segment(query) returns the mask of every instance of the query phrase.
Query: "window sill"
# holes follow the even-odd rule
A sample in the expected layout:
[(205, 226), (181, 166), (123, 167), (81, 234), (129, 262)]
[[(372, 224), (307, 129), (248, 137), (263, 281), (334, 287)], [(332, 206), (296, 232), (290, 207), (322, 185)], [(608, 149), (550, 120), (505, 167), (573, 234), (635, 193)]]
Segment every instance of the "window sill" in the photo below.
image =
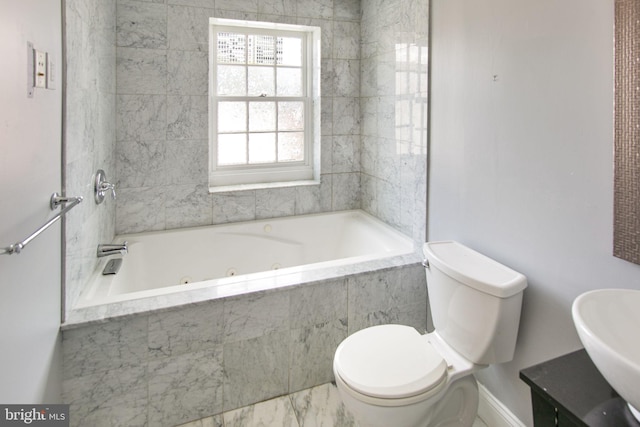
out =
[(301, 180), (299, 181), (291, 181), (267, 183), (242, 184), (238, 185), (212, 186), (209, 187), (209, 194), (254, 190), (284, 188), (304, 186), (320, 185), (320, 180)]

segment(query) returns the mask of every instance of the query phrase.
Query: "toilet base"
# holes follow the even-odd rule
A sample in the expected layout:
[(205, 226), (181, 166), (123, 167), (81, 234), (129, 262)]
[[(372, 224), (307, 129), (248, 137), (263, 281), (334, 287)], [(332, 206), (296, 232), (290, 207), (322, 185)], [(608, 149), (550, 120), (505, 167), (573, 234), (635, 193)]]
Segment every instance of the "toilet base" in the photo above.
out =
[(391, 406), (391, 399), (375, 404), (370, 398), (366, 404), (363, 400), (355, 397), (352, 390), (348, 391), (344, 390), (346, 386), (337, 376), (336, 381), (343, 402), (361, 427), (388, 427), (392, 425), (396, 427), (471, 427), (477, 415), (479, 397), (477, 383), (473, 375), (467, 375), (454, 381), (441, 393), (421, 401), (401, 406)]
[(430, 427), (471, 427), (477, 415), (479, 400), (479, 395), (477, 383), (473, 375), (467, 375), (453, 382), (445, 394), (433, 408), (433, 415), (427, 425)]

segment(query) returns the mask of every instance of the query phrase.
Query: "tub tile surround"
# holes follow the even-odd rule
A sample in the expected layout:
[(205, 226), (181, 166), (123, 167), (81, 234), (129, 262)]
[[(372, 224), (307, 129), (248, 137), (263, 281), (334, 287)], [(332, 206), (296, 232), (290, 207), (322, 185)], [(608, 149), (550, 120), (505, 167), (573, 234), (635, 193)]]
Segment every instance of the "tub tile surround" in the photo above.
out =
[(222, 406), (223, 390), (220, 386), (223, 382), (222, 374), (223, 358), (223, 352), (221, 347), (210, 351), (187, 353), (148, 362), (148, 425), (169, 425), (181, 422), (187, 417), (196, 417), (200, 418), (211, 415), (211, 410), (221, 411)]
[[(360, 5), (358, 1), (339, 2), (339, 7), (331, 0), (268, 0), (228, 1), (218, 0), (147, 2), (135, 0), (117, 0), (117, 118), (118, 122), (117, 149), (117, 179), (120, 192), (116, 209), (116, 234), (212, 224), (345, 209), (360, 208), (360, 166), (357, 160), (360, 150), (360, 119), (359, 102), (360, 80)], [(208, 183), (208, 20), (209, 16), (321, 26), (322, 30), (322, 89), (323, 117), (333, 124), (322, 128), (322, 144), (332, 146), (332, 138), (341, 138), (336, 144), (340, 151), (334, 166), (331, 161), (322, 163), (320, 188), (291, 187), (274, 190), (257, 190), (209, 194)], [(243, 201), (243, 209), (227, 208), (221, 201), (233, 199)], [(191, 194), (187, 203), (175, 202), (176, 195), (186, 193)], [(152, 198), (156, 203), (139, 203)]]
[(332, 381), (332, 359), (336, 346), (350, 334), (362, 328), (383, 323), (401, 321), (425, 332), (427, 303), (424, 269), (415, 263), (408, 266), (391, 268), (355, 276), (339, 277), (302, 285), (207, 301), (161, 311), (131, 315), (115, 320), (70, 326), (63, 330), (63, 400), (71, 405), (72, 425), (175, 425), (218, 414)]
[(105, 169), (110, 180), (115, 179), (116, 103), (116, 5), (114, 0), (65, 0), (65, 35), (68, 54), (66, 59), (67, 81), (73, 83), (66, 86), (65, 137), (65, 159), (64, 190), (66, 195), (83, 197), (85, 202), (65, 216), (66, 234), (65, 272), (66, 276), (65, 302), (68, 308), (73, 305), (96, 265), (95, 251), (98, 244), (112, 241), (115, 231), (115, 202), (109, 198), (101, 205), (95, 205), (92, 178), (98, 168)]
[(420, 2), (397, 0), (374, 0), (361, 2), (361, 61), (360, 74), (361, 146), (361, 203), (363, 209), (405, 233), (417, 242), (424, 241), (426, 233), (426, 197), (428, 68), (428, 1)]
[[(71, 307), (96, 266), (95, 245), (112, 240), (115, 233), (157, 230), (358, 208), (362, 208), (420, 242), (424, 242), (426, 209), (426, 30), (428, 3), (393, 0), (362, 2), (355, 0), (66, 0), (69, 83), (68, 87), (67, 148), (67, 194), (77, 189), (89, 205), (69, 218), (67, 254), (67, 306)], [(71, 311), (63, 328), (64, 401), (71, 404), (74, 425), (174, 425), (206, 417), (233, 425), (229, 413), (251, 404), (332, 381), (331, 362), (336, 345), (349, 334), (367, 326), (395, 322), (413, 325), (423, 332), (426, 326), (426, 288), (419, 255), (413, 254), (380, 266), (376, 261), (351, 269), (317, 273), (312, 277), (289, 275), (241, 292), (230, 288), (204, 289)], [(322, 27), (322, 158), (321, 185), (208, 194), (206, 154), (208, 147), (206, 125), (208, 16), (313, 25)], [(99, 166), (118, 184), (118, 200), (94, 206), (90, 178)], [(301, 426), (300, 406), (292, 405)], [(98, 52), (99, 62), (86, 52)]]
[[(424, 242), (426, 209), (426, 63), (428, 2), (332, 0), (174, 0), (152, 1), (124, 0), (67, 0), (65, 25), (68, 51), (67, 174), (66, 192), (86, 196), (81, 212), (71, 213), (67, 229), (67, 307), (72, 307), (96, 265), (95, 248), (98, 243), (111, 241), (116, 234), (235, 222), (263, 218), (361, 208), (407, 234), (417, 242)], [(208, 194), (207, 173), (208, 16), (312, 25), (322, 27), (321, 185)], [(93, 206), (91, 177), (99, 166), (117, 186), (119, 199)]]

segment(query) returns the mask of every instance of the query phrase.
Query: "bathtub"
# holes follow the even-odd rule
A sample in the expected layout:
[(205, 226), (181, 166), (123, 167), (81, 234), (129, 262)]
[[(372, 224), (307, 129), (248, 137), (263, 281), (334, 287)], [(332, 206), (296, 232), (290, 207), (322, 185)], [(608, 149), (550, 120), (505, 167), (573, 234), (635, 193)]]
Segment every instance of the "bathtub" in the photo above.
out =
[(101, 272), (108, 259), (102, 261), (66, 322), (71, 323), (95, 320), (120, 315), (281, 287), (416, 262), (416, 249), (412, 240), (374, 217), (362, 211), (356, 210), (322, 214), (316, 214), (174, 230), (117, 236), (113, 243), (128, 242), (129, 253), (123, 257), (122, 267), (116, 275), (102, 275)]

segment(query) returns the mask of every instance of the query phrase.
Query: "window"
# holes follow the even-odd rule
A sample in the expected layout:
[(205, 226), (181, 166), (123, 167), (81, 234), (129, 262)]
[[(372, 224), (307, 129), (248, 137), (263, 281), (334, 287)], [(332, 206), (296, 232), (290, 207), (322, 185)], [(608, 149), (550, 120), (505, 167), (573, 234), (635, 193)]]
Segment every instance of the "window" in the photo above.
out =
[(229, 190), (231, 186), (280, 185), (293, 182), (312, 183), (319, 181), (320, 101), (320, 30), (316, 27), (255, 22), (210, 18), (210, 170), (209, 183), (212, 190)]

